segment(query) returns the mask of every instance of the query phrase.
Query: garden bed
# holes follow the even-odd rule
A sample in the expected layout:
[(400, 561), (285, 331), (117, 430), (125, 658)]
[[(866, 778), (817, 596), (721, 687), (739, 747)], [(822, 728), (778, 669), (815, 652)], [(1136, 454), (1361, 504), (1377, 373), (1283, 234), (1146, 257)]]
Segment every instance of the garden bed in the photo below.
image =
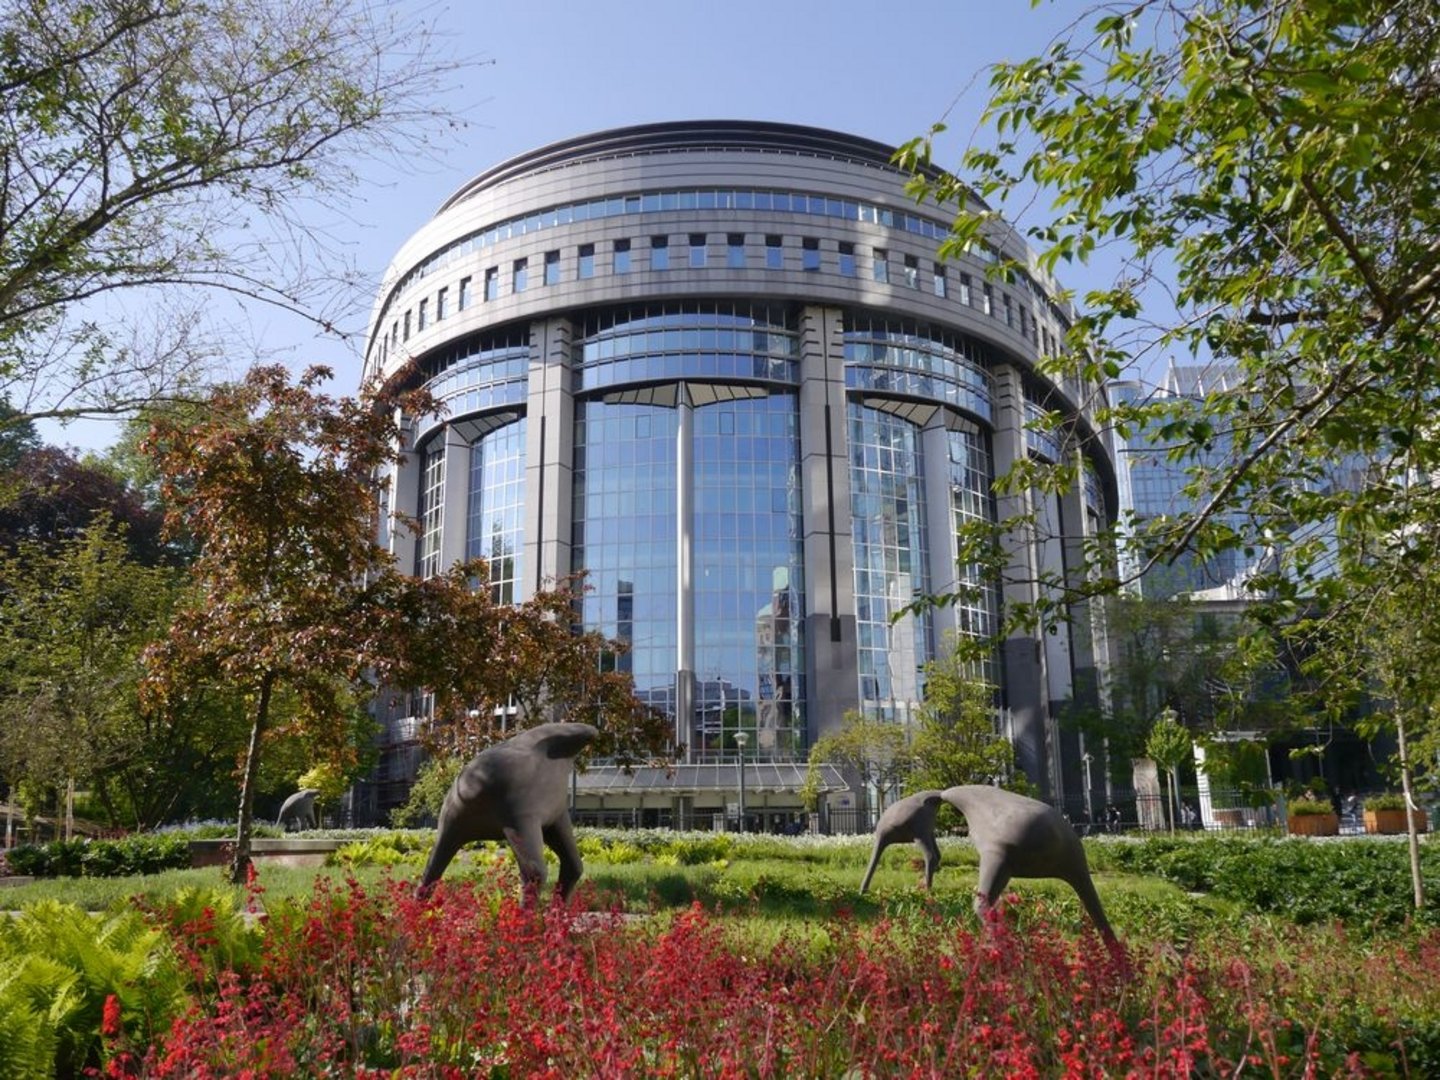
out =
[[(256, 838), (251, 841), (251, 856), (256, 863), (301, 867), (322, 867), (330, 855), (350, 841), (330, 838)], [(192, 839), (189, 844), (192, 868), (226, 865), (234, 848), (234, 838)]]

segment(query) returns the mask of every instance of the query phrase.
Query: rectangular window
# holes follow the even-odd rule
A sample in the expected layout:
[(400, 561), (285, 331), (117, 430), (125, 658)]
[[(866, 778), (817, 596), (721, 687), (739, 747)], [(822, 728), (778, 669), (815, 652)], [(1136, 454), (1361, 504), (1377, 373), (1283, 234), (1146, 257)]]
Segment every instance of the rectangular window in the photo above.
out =
[(847, 242), (841, 242), (838, 249), (839, 271), (842, 276), (854, 278), (857, 274), (857, 269), (854, 244)]
[(483, 295), (485, 301), (493, 301), (498, 299), (498, 267), (492, 267), (485, 270), (484, 281), (484, 290)]
[(417, 312), (417, 331), (422, 331), (426, 328), (428, 321), (428, 298), (419, 300)]
[(706, 233), (689, 234), (690, 251), (689, 256), (689, 264), (691, 268), (701, 268), (705, 267), (707, 260)]
[(993, 295), (992, 286), (988, 283), (983, 284), (982, 311), (987, 315), (994, 315)]
[(959, 302), (963, 305), (970, 306), (971, 302), (971, 280), (968, 274), (962, 273), (959, 280)]
[(883, 283), (889, 283), (889, 274), (888, 253), (885, 249), (875, 248), (873, 252), (873, 276), (875, 281)]
[(552, 286), (560, 283), (560, 252), (556, 250), (545, 252), (544, 271), (544, 282), (546, 286)]
[(630, 241), (629, 239), (622, 239), (614, 241), (612, 268), (612, 272), (618, 274), (629, 273), (632, 267)]
[(411, 334), (411, 327), (412, 313), (410, 310), (406, 310), (403, 316), (402, 340), (407, 341)]
[(935, 297), (944, 298), (948, 295), (948, 290), (946, 270), (945, 265), (936, 262), (933, 267), (933, 289)]
[(783, 237), (778, 235), (766, 235), (766, 268), (776, 270), (783, 269)]
[(731, 233), (727, 235), (727, 267), (731, 269), (744, 269), (746, 265), (745, 238), (744, 234)]
[(595, 270), (594, 265), (594, 244), (583, 244), (578, 249), (577, 279), (588, 279), (593, 278)]
[(392, 349), (398, 341), (399, 327), (398, 319), (392, 322), (390, 338), (390, 342)]
[(905, 284), (911, 288), (918, 288), (918, 261), (915, 256), (907, 255), (904, 258), (904, 272)]
[(668, 236), (651, 236), (651, 270), (666, 270), (670, 267)]
[(467, 276), (460, 280), (458, 288), (457, 310), (462, 311), (467, 309), (470, 303), (470, 298), (472, 278)]
[(802, 271), (816, 271), (820, 269), (821, 259), (818, 238), (802, 238)]
[(435, 316), (437, 322), (442, 321), (447, 317), (448, 311), (448, 297), (449, 291), (448, 287), (443, 287), (438, 290), (436, 300), (436, 311)]
[(512, 293), (518, 293), (525, 291), (528, 281), (528, 258), (514, 260), (512, 276)]

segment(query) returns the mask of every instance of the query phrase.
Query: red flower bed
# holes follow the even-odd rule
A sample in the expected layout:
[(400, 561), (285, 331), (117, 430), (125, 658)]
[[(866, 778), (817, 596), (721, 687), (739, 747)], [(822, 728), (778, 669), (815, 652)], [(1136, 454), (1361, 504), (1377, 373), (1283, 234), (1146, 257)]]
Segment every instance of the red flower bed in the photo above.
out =
[(162, 1077), (254, 1076), (773, 1077), (1366, 1076), (1404, 1060), (1406, 1025), (1371, 1009), (1353, 994), (1366, 982), (1398, 1005), (1408, 995), (1432, 995), (1440, 956), (1436, 938), (1348, 975), (1348, 999), (1319, 992), (1324, 957), (1288, 956), (1282, 963), (1273, 940), (1264, 966), (1230, 956), (1209, 960), (1160, 947), (1128, 956), (1110, 953), (1093, 933), (1074, 939), (1040, 925), (1020, 931), (999, 919), (985, 933), (925, 914), (872, 924), (836, 919), (806, 926), (757, 947), (730, 924), (699, 909), (642, 921), (552, 907), (539, 913), (520, 909), (501, 885), (449, 885), (422, 903), (400, 882), (372, 895), (352, 883), (348, 892), (320, 891), (305, 912), (270, 920), (262, 958), (252, 971), (222, 971), (158, 1045), (134, 1050), (113, 1073)]

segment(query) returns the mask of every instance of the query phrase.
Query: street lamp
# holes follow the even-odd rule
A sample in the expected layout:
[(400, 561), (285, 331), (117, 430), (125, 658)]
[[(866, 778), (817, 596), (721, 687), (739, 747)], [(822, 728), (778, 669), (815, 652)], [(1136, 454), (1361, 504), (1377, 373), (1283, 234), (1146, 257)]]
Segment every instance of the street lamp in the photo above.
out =
[(734, 741), (738, 751), (739, 787), (739, 800), (738, 804), (739, 816), (739, 831), (746, 831), (745, 779), (744, 758), (744, 749), (748, 742), (748, 735), (744, 730), (734, 733)]

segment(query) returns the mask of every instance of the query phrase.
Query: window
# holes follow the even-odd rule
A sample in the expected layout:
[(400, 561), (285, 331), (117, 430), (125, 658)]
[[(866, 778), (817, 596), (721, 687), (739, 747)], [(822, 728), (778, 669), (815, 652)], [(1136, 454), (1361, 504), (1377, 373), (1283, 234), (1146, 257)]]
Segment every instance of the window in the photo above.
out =
[(408, 341), (411, 333), (411, 322), (412, 314), (410, 310), (405, 310), (403, 318), (402, 340)]
[(616, 274), (625, 274), (630, 272), (632, 267), (630, 239), (615, 240), (613, 247), (612, 272)]
[(968, 274), (961, 273), (960, 277), (959, 292), (959, 301), (962, 305), (969, 306), (971, 303), (971, 280)]
[(457, 310), (463, 311), (469, 306), (472, 278), (467, 276), (460, 280), (458, 288)]
[(514, 260), (512, 276), (512, 293), (520, 293), (526, 289), (528, 280), (528, 258)]
[(889, 283), (889, 275), (888, 252), (884, 249), (876, 248), (873, 252), (873, 276), (875, 281), (883, 283)]
[(707, 263), (706, 233), (689, 234), (690, 251), (689, 256), (689, 265), (693, 268), (703, 268)]
[(666, 270), (670, 267), (668, 236), (651, 236), (651, 270)]
[(438, 290), (436, 301), (436, 308), (435, 317), (437, 322), (442, 321), (446, 318), (448, 311), (448, 295), (449, 291), (448, 287), (443, 287)]
[(1004, 315), (1004, 320), (1006, 325), (1013, 328), (1015, 324), (1014, 311), (1012, 304), (1011, 296), (1007, 293), (1002, 292), (1001, 297)]
[(857, 270), (854, 243), (841, 242), (838, 249), (839, 271), (842, 276), (854, 278), (857, 274)]
[(904, 273), (905, 283), (908, 287), (915, 288), (919, 288), (918, 279), (918, 261), (915, 256), (907, 255), (904, 258)]
[(392, 325), (390, 337), (390, 342), (392, 349), (398, 341), (399, 325), (398, 320), (392, 321)]
[(426, 328), (428, 321), (428, 299), (421, 299), (418, 304), (417, 323), (417, 331), (422, 331)]
[(988, 283), (983, 284), (982, 311), (987, 315), (994, 315), (992, 286)]
[(802, 270), (807, 271), (818, 271), (820, 267), (820, 258), (819, 241), (815, 238), (802, 238)]
[(783, 237), (778, 235), (766, 235), (766, 268), (776, 270), (783, 269)]
[(944, 298), (947, 296), (948, 292), (946, 269), (944, 265), (936, 262), (933, 266), (933, 289), (935, 297)]
[(746, 265), (745, 238), (744, 234), (731, 233), (727, 235), (727, 267), (733, 269), (744, 269)]
[(595, 272), (594, 263), (594, 244), (583, 244), (578, 249), (577, 279), (588, 279), (593, 278)]
[(556, 250), (545, 252), (544, 261), (544, 284), (549, 287), (560, 283), (560, 252)]
[(485, 270), (484, 281), (484, 289), (483, 296), (486, 301), (495, 301), (498, 297), (498, 267), (492, 267)]

